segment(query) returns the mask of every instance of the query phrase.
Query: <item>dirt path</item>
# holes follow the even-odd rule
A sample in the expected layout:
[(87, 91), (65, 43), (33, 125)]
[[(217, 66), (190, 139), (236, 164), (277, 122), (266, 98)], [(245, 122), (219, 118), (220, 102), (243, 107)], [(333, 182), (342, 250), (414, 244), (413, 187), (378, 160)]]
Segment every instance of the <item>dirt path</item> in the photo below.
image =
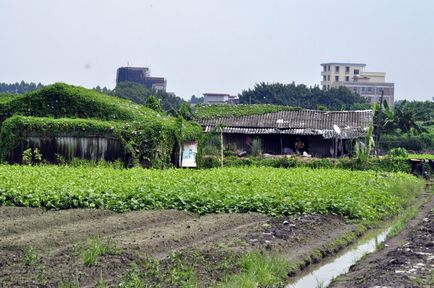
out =
[(421, 212), (407, 224), (407, 228), (395, 237), (386, 241), (383, 249), (378, 252), (369, 255), (351, 268), (349, 273), (337, 278), (330, 287), (340, 288), (349, 287), (381, 287), (386, 288), (391, 287), (395, 288), (400, 287), (434, 287), (434, 196), (430, 193), (429, 200), (422, 208)]
[[(174, 251), (181, 251), (186, 265), (196, 265), (197, 259), (192, 256), (199, 253), (204, 267), (197, 267), (200, 283), (205, 287), (216, 281), (226, 273), (236, 271), (237, 267), (231, 266), (242, 253), (255, 250), (283, 251), (290, 254), (295, 258), (302, 255), (314, 247), (323, 245), (334, 238), (356, 228), (338, 216), (309, 216), (274, 218), (257, 214), (221, 214), (202, 216), (187, 212), (171, 210), (161, 211), (140, 211), (120, 214), (109, 211), (82, 209), (58, 211), (43, 211), (38, 209), (11, 207), (0, 207), (0, 215), (2, 223), (0, 227), (0, 287), (55, 287), (72, 283), (79, 283), (81, 287), (95, 287), (99, 279), (105, 279), (109, 286), (117, 284), (126, 273), (132, 262), (139, 263), (146, 262), (149, 257), (165, 263), (170, 260)], [(98, 235), (103, 243), (112, 243), (116, 248), (116, 254), (100, 256), (94, 265), (84, 265), (84, 252), (89, 246), (89, 239)], [(228, 266), (220, 269), (222, 263)]]

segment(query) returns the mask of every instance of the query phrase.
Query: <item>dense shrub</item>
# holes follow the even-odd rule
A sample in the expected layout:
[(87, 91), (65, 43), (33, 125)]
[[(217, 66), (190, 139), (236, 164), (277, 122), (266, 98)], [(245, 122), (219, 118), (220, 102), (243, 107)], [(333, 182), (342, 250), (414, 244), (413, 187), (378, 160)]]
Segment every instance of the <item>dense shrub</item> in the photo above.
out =
[[(359, 161), (356, 159), (342, 158), (337, 160), (328, 158), (320, 159), (311, 159), (291, 157), (259, 158), (252, 157), (248, 158), (230, 157), (226, 157), (224, 160), (224, 165), (228, 167), (244, 167), (248, 166), (265, 167), (284, 168), (305, 167), (314, 169), (327, 168), (336, 168), (352, 170), (372, 170), (384, 172), (400, 172), (411, 173), (411, 164), (406, 158), (392, 158), (388, 157), (380, 158), (371, 158), (364, 162)], [(211, 156), (206, 158), (206, 164), (202, 168), (213, 168), (220, 167), (219, 158)]]
[(398, 147), (400, 148), (393, 148), (388, 151), (388, 156), (393, 157), (401, 157), (406, 158), (408, 157), (408, 153), (406, 149), (404, 148)]

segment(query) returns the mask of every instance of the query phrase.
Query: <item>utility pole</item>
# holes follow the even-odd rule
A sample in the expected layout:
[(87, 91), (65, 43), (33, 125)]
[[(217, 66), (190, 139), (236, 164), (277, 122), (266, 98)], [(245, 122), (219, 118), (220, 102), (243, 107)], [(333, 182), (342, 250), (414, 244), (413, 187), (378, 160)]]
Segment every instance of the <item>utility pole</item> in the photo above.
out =
[(382, 88), (381, 93), (380, 102), (379, 111), (377, 119), (377, 128), (376, 151), (377, 157), (379, 156), (380, 146), (380, 140), (381, 128), (382, 116), (383, 98), (384, 94), (384, 90)]

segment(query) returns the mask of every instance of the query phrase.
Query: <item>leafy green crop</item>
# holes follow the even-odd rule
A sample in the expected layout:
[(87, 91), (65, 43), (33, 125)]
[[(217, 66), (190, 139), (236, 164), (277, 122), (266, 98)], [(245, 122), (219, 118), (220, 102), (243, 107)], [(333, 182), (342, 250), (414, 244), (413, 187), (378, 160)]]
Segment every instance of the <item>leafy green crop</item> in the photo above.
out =
[(119, 212), (144, 209), (173, 209), (186, 210), (202, 214), (220, 212), (257, 212), (272, 215), (307, 213), (336, 214), (361, 219), (378, 219), (397, 212), (415, 197), (423, 182), (415, 177), (404, 173), (388, 173), (378, 174), (372, 171), (357, 171), (326, 169), (313, 170), (304, 168), (280, 169), (266, 167), (256, 168), (234, 168), (199, 170), (176, 169), (160, 170), (146, 170), (139, 168), (123, 169), (96, 167), (38, 166), (0, 165), (0, 205), (9, 205), (39, 207), (50, 209), (61, 209), (85, 207), (110, 209)]

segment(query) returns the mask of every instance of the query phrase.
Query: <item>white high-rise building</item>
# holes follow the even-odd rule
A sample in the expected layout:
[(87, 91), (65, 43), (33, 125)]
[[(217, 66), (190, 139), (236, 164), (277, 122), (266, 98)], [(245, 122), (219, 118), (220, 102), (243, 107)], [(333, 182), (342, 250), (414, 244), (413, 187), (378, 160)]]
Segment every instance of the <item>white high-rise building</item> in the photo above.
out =
[(365, 70), (366, 64), (358, 63), (338, 63), (332, 62), (330, 63), (322, 63), (321, 65), (323, 69), (321, 73), (322, 77), (321, 86), (322, 84), (323, 89), (328, 89), (343, 86), (360, 95), (369, 99), (371, 103), (379, 102), (383, 90), (383, 99), (392, 107), (394, 103), (394, 83), (385, 82), (386, 72), (366, 72)]

